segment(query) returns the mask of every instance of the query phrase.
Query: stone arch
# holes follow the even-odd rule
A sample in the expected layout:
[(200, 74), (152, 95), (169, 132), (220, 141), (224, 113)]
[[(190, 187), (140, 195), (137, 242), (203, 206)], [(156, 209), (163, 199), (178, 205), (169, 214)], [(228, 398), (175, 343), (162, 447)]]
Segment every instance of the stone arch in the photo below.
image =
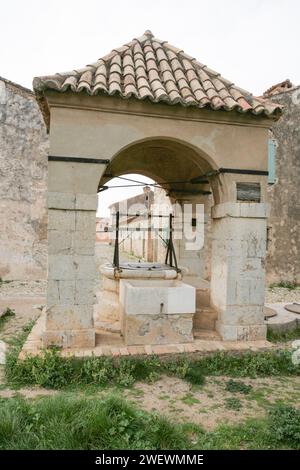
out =
[[(104, 185), (110, 178), (127, 173), (135, 173), (147, 176), (160, 183), (171, 182), (165, 185), (166, 190), (171, 192), (170, 196), (171, 198), (179, 194), (200, 193), (204, 190), (208, 190), (208, 181), (205, 185), (203, 182), (196, 184), (190, 181), (208, 173), (209, 174), (217, 170), (217, 166), (213, 158), (196, 146), (184, 140), (172, 137), (153, 136), (128, 143), (113, 155), (108, 166), (99, 181), (99, 186)], [(213, 184), (212, 189), (214, 196), (218, 198), (218, 184)]]

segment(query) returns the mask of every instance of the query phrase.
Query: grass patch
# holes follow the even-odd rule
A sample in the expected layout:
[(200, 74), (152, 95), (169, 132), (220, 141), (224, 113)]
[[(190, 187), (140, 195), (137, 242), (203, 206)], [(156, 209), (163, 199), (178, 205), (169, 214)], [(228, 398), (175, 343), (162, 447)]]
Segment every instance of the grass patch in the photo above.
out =
[(7, 307), (5, 311), (4, 311), (0, 317), (0, 330), (2, 329), (4, 325), (10, 318), (15, 316), (15, 314), (16, 314), (14, 310)]
[(197, 361), (204, 375), (216, 376), (221, 375), (232, 377), (250, 377), (250, 378), (275, 376), (300, 375), (300, 366), (292, 363), (291, 356), (291, 352), (287, 350), (278, 350), (276, 351), (260, 352), (256, 353), (248, 352), (236, 355), (224, 352), (220, 352), (210, 356), (205, 357)]
[(241, 400), (235, 397), (225, 398), (225, 407), (228, 409), (238, 411), (242, 409), (242, 405)]
[(297, 327), (297, 328), (291, 331), (283, 332), (275, 332), (270, 329), (267, 330), (267, 340), (274, 343), (285, 342), (291, 341), (293, 340), (300, 339), (300, 327)]
[(290, 445), (296, 448), (300, 449), (300, 410), (295, 408), (291, 406), (283, 405), (279, 405), (279, 406), (270, 411), (271, 430), (274, 436), (277, 441), (286, 445)]
[(163, 374), (172, 375), (186, 380), (195, 385), (203, 385), (206, 376), (213, 376), (223, 375), (231, 377), (259, 377), (294, 375), (299, 375), (300, 365), (294, 365), (291, 360), (291, 352), (283, 350), (260, 353), (247, 353), (240, 355), (234, 355), (222, 352), (193, 361), (187, 358), (173, 359), (166, 361), (161, 361), (156, 357), (142, 359), (138, 358), (122, 358), (94, 357), (82, 359), (70, 358), (62, 358), (58, 350), (54, 349), (46, 351), (40, 356), (32, 357), (28, 356), (25, 360), (19, 362), (18, 357), (26, 332), (22, 332), (21, 338), (17, 339), (8, 352), (6, 366), (6, 376), (10, 386), (36, 385), (57, 389), (87, 385), (107, 386), (116, 385), (123, 387), (129, 387), (137, 381), (152, 381), (157, 379)]
[(203, 375), (203, 371), (201, 367), (201, 364), (195, 363), (189, 366), (184, 377), (187, 381), (194, 385), (203, 385), (205, 382), (205, 376)]
[(22, 361), (18, 360), (19, 353), (34, 322), (30, 322), (23, 329), (20, 335), (9, 342), (10, 346), (7, 356), (5, 370), (8, 383), (11, 387), (34, 385), (58, 389), (69, 387), (74, 388), (88, 385), (102, 387), (115, 385), (123, 387), (130, 387), (137, 381), (145, 381), (152, 382), (160, 378), (164, 374), (177, 377), (188, 381), (194, 385), (203, 385), (206, 376), (214, 376), (223, 375), (231, 377), (259, 377), (299, 375), (300, 371), (300, 365), (293, 364), (291, 358), (291, 352), (287, 350), (281, 350), (257, 353), (249, 352), (237, 355), (221, 352), (195, 360), (185, 356), (177, 357), (164, 361), (155, 356), (147, 358), (136, 357), (126, 358), (101, 357), (79, 358), (64, 358), (60, 356), (60, 351), (54, 348), (43, 352), (41, 356), (31, 357), (29, 356)]
[(265, 419), (255, 420), (248, 420), (239, 425), (222, 425), (211, 432), (206, 432), (199, 426), (192, 424), (179, 424), (161, 416), (157, 412), (148, 413), (139, 409), (116, 396), (109, 396), (99, 399), (77, 398), (61, 395), (28, 401), (20, 397), (0, 400), (0, 449), (79, 449), (83, 450), (130, 449), (181, 449), (185, 450), (200, 449), (206, 450), (215, 449), (274, 449), (279, 448), (298, 449), (300, 445), (299, 420), (299, 411), (291, 407), (274, 407)]
[(253, 387), (250, 385), (248, 385), (241, 381), (235, 381), (231, 379), (226, 384), (225, 390), (230, 392), (235, 393), (249, 394)]
[(1, 403), (0, 412), (0, 449), (124, 449), (186, 449), (192, 446), (188, 430), (179, 425), (173, 425), (166, 419), (155, 413), (147, 413), (139, 410), (118, 397), (112, 396), (97, 400), (79, 399), (63, 396), (59, 396), (28, 402), (21, 398), (5, 400)]
[(14, 281), (8, 280), (3, 280), (0, 276), (0, 287), (4, 284), (10, 283)]
[(300, 285), (295, 282), (285, 281), (281, 281), (278, 283), (273, 283), (269, 285), (270, 290), (271, 289), (278, 288), (285, 288), (289, 290), (294, 290), (298, 288), (299, 286)]
[(197, 398), (196, 399), (192, 393), (188, 393), (180, 400), (184, 403), (191, 406), (195, 404), (199, 404), (200, 402)]

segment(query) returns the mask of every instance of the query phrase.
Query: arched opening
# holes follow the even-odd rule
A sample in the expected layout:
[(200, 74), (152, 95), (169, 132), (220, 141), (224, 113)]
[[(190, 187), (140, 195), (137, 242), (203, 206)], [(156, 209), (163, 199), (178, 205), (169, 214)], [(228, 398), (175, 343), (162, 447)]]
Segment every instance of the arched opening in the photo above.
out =
[[(132, 272), (142, 267), (157, 272), (171, 268), (175, 269), (174, 279), (178, 279), (206, 293), (206, 307), (209, 307), (210, 245), (210, 210), (213, 200), (210, 178), (214, 168), (207, 160), (192, 148), (178, 141), (159, 138), (139, 142), (122, 150), (113, 158), (99, 181), (98, 192), (99, 202), (98, 213), (101, 214), (101, 200), (106, 199), (106, 207), (110, 211), (105, 215), (110, 218), (109, 232), (111, 236), (106, 247), (96, 243), (96, 262), (99, 281), (94, 318), (96, 331), (100, 338), (100, 342), (108, 341), (108, 335), (122, 334), (119, 299), (119, 279), (123, 276), (139, 277)], [(192, 247), (187, 241), (184, 223), (189, 223), (188, 237), (195, 237), (200, 223), (204, 233), (204, 245)], [(171, 231), (174, 254), (171, 266), (165, 266), (170, 262), (167, 254)], [(122, 192), (130, 187), (136, 189), (139, 193), (133, 196)], [(116, 212), (120, 214), (118, 230), (118, 239), (116, 244)], [(197, 221), (199, 205), (203, 208), (203, 219)], [(202, 327), (194, 314), (194, 331)], [(131, 274), (125, 274), (125, 263), (130, 263)], [(114, 257), (116, 246), (118, 247), (118, 265)], [(189, 219), (183, 214), (188, 205)], [(174, 219), (170, 230), (170, 213)], [(169, 274), (163, 273), (161, 277), (166, 279)], [(113, 194), (109, 205), (109, 194)], [(145, 265), (148, 261), (152, 266)]]
[[(147, 177), (156, 182), (156, 199), (159, 204), (166, 203), (166, 199), (181, 212), (182, 218), (184, 209), (191, 210), (190, 224), (194, 227), (190, 231), (195, 232), (195, 224), (197, 207), (203, 206), (204, 218), (204, 246), (195, 250), (186, 250), (184, 240), (177, 239), (175, 244), (179, 261), (184, 271), (194, 277), (197, 285), (197, 278), (208, 281), (210, 277), (211, 265), (211, 207), (219, 200), (220, 186), (217, 178), (213, 178), (216, 167), (211, 157), (179, 139), (159, 138), (152, 138), (137, 142), (120, 150), (113, 158), (99, 182), (99, 201), (101, 201), (101, 194), (106, 194), (103, 190), (111, 178), (131, 173), (135, 173)], [(154, 257), (154, 261), (162, 261), (161, 254), (158, 258)]]
[(175, 139), (161, 138), (156, 138), (148, 139), (134, 143), (120, 150), (111, 160), (105, 172), (102, 176), (99, 183), (99, 188), (103, 187), (107, 181), (114, 177), (124, 174), (133, 173), (141, 174), (154, 180), (164, 188), (170, 197), (178, 197), (179, 194), (188, 196), (200, 194), (208, 188), (204, 185), (209, 184), (207, 176), (217, 169), (212, 159), (207, 155), (181, 141)]

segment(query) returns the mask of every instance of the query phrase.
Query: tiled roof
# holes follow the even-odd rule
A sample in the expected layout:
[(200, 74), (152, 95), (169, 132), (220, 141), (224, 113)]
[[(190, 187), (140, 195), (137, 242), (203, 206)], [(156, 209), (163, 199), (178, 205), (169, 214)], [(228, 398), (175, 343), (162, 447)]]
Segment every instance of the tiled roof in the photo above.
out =
[(274, 85), (268, 89), (263, 93), (263, 97), (269, 97), (289, 90), (292, 88), (294, 88), (294, 86), (289, 79), (287, 79), (282, 82), (278, 83)]
[(64, 73), (59, 73), (52, 76), (39, 77), (34, 79), (33, 86), (38, 98), (43, 100), (43, 90), (50, 89), (62, 92), (69, 90), (77, 93), (82, 92), (94, 95), (103, 93), (109, 95), (119, 95), (124, 98), (133, 97), (140, 100), (148, 99), (155, 103), (160, 102), (202, 108), (207, 107), (214, 110), (238, 111), (242, 113), (250, 113), (257, 115), (276, 116), (280, 114), (281, 106), (264, 99), (255, 97), (250, 93), (238, 87), (181, 50), (164, 41), (155, 38), (150, 31), (146, 31), (143, 36), (133, 40), (121, 47), (116, 49), (96, 62), (83, 68)]

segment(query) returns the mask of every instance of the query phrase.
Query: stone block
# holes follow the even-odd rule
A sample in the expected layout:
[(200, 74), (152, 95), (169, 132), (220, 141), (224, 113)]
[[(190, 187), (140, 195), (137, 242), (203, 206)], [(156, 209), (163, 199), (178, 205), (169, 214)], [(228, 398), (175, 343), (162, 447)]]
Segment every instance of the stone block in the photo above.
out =
[(249, 279), (241, 278), (238, 276), (234, 277), (231, 272), (230, 277), (227, 282), (227, 291), (226, 304), (227, 306), (236, 305), (263, 305), (264, 303), (265, 291), (264, 280), (260, 278), (256, 279)]
[(94, 307), (94, 311), (95, 325), (99, 319), (101, 323), (101, 321), (106, 320), (111, 322), (120, 320), (120, 306), (118, 294), (115, 292), (103, 290), (99, 301)]
[(75, 206), (76, 210), (92, 211), (96, 211), (97, 210), (98, 202), (98, 195), (96, 194), (87, 194), (78, 193), (76, 196)]
[(48, 230), (48, 254), (53, 255), (65, 254), (68, 255), (72, 254), (72, 232), (68, 230), (69, 231), (55, 230)]
[(95, 265), (95, 261), (94, 256), (85, 255), (76, 255), (73, 257), (73, 261), (75, 269), (75, 276), (76, 280), (94, 280), (96, 275)]
[(111, 279), (105, 276), (103, 276), (102, 285), (103, 286), (103, 290), (119, 293), (119, 280)]
[(267, 218), (269, 210), (269, 205), (264, 203), (242, 202), (238, 203), (232, 202), (227, 202), (225, 203), (218, 204), (212, 207), (211, 213), (213, 219), (220, 218), (230, 217), (235, 218)]
[(54, 345), (59, 347), (66, 348), (95, 348), (95, 332), (93, 328), (88, 329), (70, 330), (49, 330), (43, 333), (43, 347), (47, 348)]
[(240, 205), (242, 204), (231, 202), (226, 203), (217, 204), (211, 208), (211, 215), (213, 219), (228, 217), (240, 217)]
[(238, 337), (237, 330), (237, 326), (235, 325), (225, 325), (219, 321), (217, 321), (216, 324), (216, 329), (217, 331), (220, 335), (223, 341), (237, 341)]
[(241, 306), (227, 306), (225, 311), (219, 310), (218, 320), (222, 323), (227, 325), (238, 326), (248, 326), (254, 324), (264, 324), (264, 314), (262, 305), (254, 306), (245, 305)]
[(95, 251), (95, 232), (76, 231), (72, 233), (72, 252), (76, 255), (94, 255)]
[(47, 195), (47, 199), (48, 209), (59, 209), (74, 210), (75, 208), (75, 194), (73, 193), (51, 192), (49, 191)]
[(75, 293), (75, 280), (61, 280), (58, 282), (59, 290), (59, 296), (60, 300), (59, 304), (62, 305), (72, 305), (76, 304)]
[(220, 335), (224, 341), (249, 341), (264, 340), (266, 337), (266, 325), (251, 325), (240, 326), (223, 324), (218, 321), (216, 327), (217, 325), (217, 330)]
[(93, 281), (89, 280), (76, 280), (75, 289), (75, 304), (82, 305), (93, 305), (94, 303), (94, 285)]
[(59, 304), (60, 300), (59, 295), (59, 281), (55, 280), (48, 279), (47, 284), (47, 304), (49, 307), (52, 306)]
[(96, 232), (96, 216), (95, 211), (87, 211), (77, 210), (76, 212), (75, 210), (76, 218), (76, 230), (83, 231), (88, 233), (92, 233), (94, 234), (94, 238), (95, 240)]
[(69, 210), (63, 210), (49, 209), (48, 214), (48, 230), (70, 231), (74, 231), (75, 229), (75, 211)]
[(269, 213), (269, 204), (262, 203), (256, 204), (258, 203), (242, 203), (240, 206), (240, 217), (253, 218), (267, 218)]
[(55, 330), (76, 330), (92, 328), (93, 326), (93, 305), (65, 305), (61, 304), (47, 308), (46, 317), (46, 331)]
[(129, 315), (124, 318), (123, 334), (125, 339), (125, 344), (129, 346), (138, 345), (171, 344), (193, 342), (193, 336), (192, 332), (193, 324), (193, 314), (177, 315), (172, 314), (170, 315), (164, 314), (162, 315)]
[(74, 257), (71, 255), (55, 255), (49, 254), (48, 259), (48, 280), (73, 280), (75, 277), (75, 272)]
[(77, 279), (88, 280), (88, 279), (93, 280), (95, 279), (95, 261), (94, 256), (84, 255), (48, 255), (48, 279), (55, 280), (73, 280)]
[(262, 325), (258, 324), (256, 325), (249, 325), (249, 340), (253, 341), (260, 340), (265, 340), (266, 338), (267, 331), (267, 327), (266, 325)]

